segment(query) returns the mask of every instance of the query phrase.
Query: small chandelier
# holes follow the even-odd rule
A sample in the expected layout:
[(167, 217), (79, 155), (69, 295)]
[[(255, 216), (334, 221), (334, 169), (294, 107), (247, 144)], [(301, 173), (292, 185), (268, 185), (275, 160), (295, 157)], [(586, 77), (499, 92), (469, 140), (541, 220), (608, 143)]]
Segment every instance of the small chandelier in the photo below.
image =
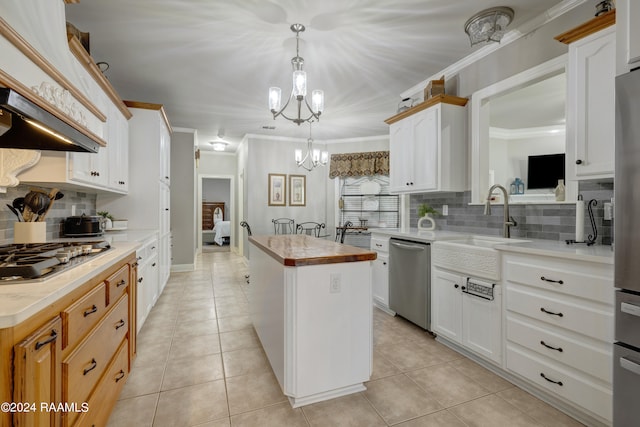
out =
[[(296, 35), (296, 56), (291, 59), (291, 63), (293, 68), (293, 84), (290, 96), (285, 105), (281, 107), (282, 95), (280, 87), (273, 87), (269, 88), (269, 106), (274, 118), (281, 116), (288, 120), (292, 121), (298, 125), (305, 122), (309, 122), (313, 120), (318, 121), (321, 114), (324, 108), (324, 94), (322, 90), (313, 90), (311, 98), (311, 106), (306, 99), (307, 91), (307, 79), (306, 72), (303, 71), (304, 59), (299, 56), (299, 33), (305, 31), (304, 25), (300, 24), (293, 24), (290, 28)], [(292, 99), (297, 100), (297, 116), (288, 117), (284, 112)], [(302, 107), (303, 101), (306, 106), (310, 114), (307, 118), (302, 117)]]
[(312, 121), (309, 121), (309, 137), (307, 141), (307, 151), (304, 157), (301, 149), (296, 149), (294, 152), (295, 160), (298, 167), (301, 167), (309, 171), (320, 165), (325, 166), (328, 162), (328, 152), (313, 148), (313, 141), (311, 133), (311, 127)]
[(464, 29), (470, 38), (471, 46), (481, 43), (490, 42), (497, 42), (499, 43), (506, 31), (506, 27), (512, 22), (514, 15), (513, 9), (506, 7), (494, 7), (482, 11), (470, 18), (465, 24)]
[(214, 151), (225, 151), (226, 147), (229, 143), (223, 139), (225, 134), (223, 129), (219, 130), (217, 135), (217, 139), (213, 141), (208, 142), (212, 147)]

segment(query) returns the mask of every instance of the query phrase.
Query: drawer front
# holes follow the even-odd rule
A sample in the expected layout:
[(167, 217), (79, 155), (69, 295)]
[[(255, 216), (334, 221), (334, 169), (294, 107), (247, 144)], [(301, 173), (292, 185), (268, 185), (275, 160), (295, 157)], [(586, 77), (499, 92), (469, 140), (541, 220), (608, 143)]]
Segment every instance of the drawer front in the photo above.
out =
[(125, 337), (128, 330), (128, 297), (124, 296), (111, 310), (92, 333), (68, 358), (63, 361), (63, 401), (74, 402), (85, 402), (91, 391), (107, 367), (109, 362)]
[(522, 314), (549, 324), (583, 334), (608, 343), (613, 343), (613, 307), (606, 311), (586, 307), (568, 299), (558, 298), (551, 298), (528, 292), (512, 289), (507, 289), (507, 310)]
[(389, 239), (371, 238), (371, 244), (370, 248), (375, 251), (380, 252), (388, 253), (389, 249)]
[(106, 425), (110, 414), (125, 383), (129, 375), (128, 368), (128, 340), (125, 339), (94, 392), (90, 397), (88, 401), (89, 411), (81, 414), (76, 414), (75, 418), (70, 418), (68, 425), (70, 425), (77, 420), (76, 426), (90, 426)]
[(129, 285), (129, 265), (127, 264), (122, 267), (115, 273), (105, 280), (107, 288), (107, 304), (111, 304), (117, 301), (122, 295), (126, 293)]
[(583, 272), (536, 263), (518, 262), (509, 259), (506, 263), (505, 274), (507, 280), (513, 283), (519, 283), (568, 295), (576, 295), (588, 299), (607, 304), (613, 304), (613, 275), (607, 273), (606, 267), (602, 268), (601, 274), (587, 274)]
[(587, 411), (595, 414), (610, 422), (612, 418), (612, 389), (593, 382), (586, 378), (571, 372), (563, 367), (543, 358), (539, 358), (520, 349), (507, 345), (507, 369), (520, 375), (540, 387), (583, 408)]
[(542, 355), (598, 378), (608, 383), (612, 383), (612, 354), (610, 350), (610, 345), (603, 344), (603, 348), (597, 348), (578, 341), (574, 339), (553, 331), (522, 322), (521, 320), (507, 317), (507, 340), (528, 348)]
[(95, 288), (79, 300), (70, 306), (61, 313), (63, 324), (63, 342), (62, 340), (63, 349), (70, 345), (74, 346), (80, 339), (100, 321), (106, 312), (106, 303), (105, 284), (102, 283)]

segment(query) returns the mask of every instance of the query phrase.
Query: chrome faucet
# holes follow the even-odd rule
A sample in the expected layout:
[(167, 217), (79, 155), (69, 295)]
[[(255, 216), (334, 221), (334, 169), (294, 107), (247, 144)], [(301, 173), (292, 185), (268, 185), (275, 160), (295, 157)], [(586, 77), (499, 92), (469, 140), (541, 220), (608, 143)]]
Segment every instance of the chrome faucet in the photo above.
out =
[(495, 189), (500, 189), (504, 196), (504, 204), (503, 235), (506, 238), (510, 238), (510, 226), (517, 226), (517, 222), (509, 215), (509, 207), (508, 200), (509, 196), (506, 188), (498, 184), (496, 184), (490, 187), (485, 203), (484, 215), (491, 215), (491, 198), (492, 194)]

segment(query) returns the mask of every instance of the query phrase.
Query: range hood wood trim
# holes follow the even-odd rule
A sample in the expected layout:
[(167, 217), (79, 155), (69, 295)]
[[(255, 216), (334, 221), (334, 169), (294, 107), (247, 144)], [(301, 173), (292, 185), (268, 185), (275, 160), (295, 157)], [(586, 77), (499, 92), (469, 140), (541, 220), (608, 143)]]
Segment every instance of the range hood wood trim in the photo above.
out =
[(103, 139), (88, 129), (85, 128), (76, 122), (69, 116), (55, 106), (50, 104), (38, 96), (25, 85), (8, 74), (4, 70), (0, 69), (0, 84), (4, 86), (12, 89), (42, 109), (47, 111), (85, 135), (103, 147), (107, 147), (107, 142)]
[(567, 45), (572, 43), (615, 24), (616, 22), (616, 8), (584, 23), (581, 25), (563, 33), (553, 38), (556, 40)]
[(145, 102), (124, 100), (125, 105), (130, 108), (135, 108), (153, 110), (160, 111), (161, 114), (167, 126), (169, 133), (173, 133), (173, 130), (170, 124), (167, 116), (162, 104), (158, 104)]
[(63, 87), (70, 92), (73, 97), (102, 122), (106, 122), (107, 116), (103, 113), (75, 86), (42, 55), (32, 46), (2, 18), (0, 16), (0, 34), (18, 49), (37, 66)]
[(389, 125), (430, 107), (439, 103), (449, 104), (459, 106), (464, 106), (468, 103), (468, 98), (463, 98), (451, 95), (439, 94), (429, 99), (406, 110), (387, 119), (384, 121)]
[(114, 104), (122, 113), (127, 120), (131, 118), (132, 114), (122, 100), (113, 87), (100, 70), (92, 57), (86, 51), (77, 37), (71, 34), (68, 38), (68, 43), (71, 51), (76, 58), (108, 96)]

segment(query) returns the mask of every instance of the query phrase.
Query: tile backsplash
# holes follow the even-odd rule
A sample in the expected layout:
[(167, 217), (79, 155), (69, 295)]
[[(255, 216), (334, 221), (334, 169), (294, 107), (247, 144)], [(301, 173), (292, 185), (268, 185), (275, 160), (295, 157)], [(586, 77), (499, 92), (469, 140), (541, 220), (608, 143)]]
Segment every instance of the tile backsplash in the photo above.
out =
[[(437, 229), (482, 234), (501, 235), (503, 228), (503, 206), (492, 207), (492, 215), (484, 216), (484, 205), (469, 205), (471, 198), (470, 191), (433, 194), (418, 194), (410, 196), (410, 227), (416, 227), (418, 218), (417, 209), (420, 204), (426, 203), (442, 213), (442, 205), (448, 205), (448, 216), (439, 215), (435, 217)], [(512, 237), (530, 238), (562, 241), (575, 238), (575, 226), (576, 204), (530, 204), (528, 205), (510, 205), (510, 214), (519, 225), (510, 229)], [(611, 245), (613, 237), (612, 232), (613, 221), (604, 219), (604, 203), (609, 202), (614, 195), (613, 179), (596, 181), (583, 181), (579, 183), (579, 191), (585, 202), (585, 209), (591, 199), (598, 201), (593, 210), (597, 233), (597, 244)], [(593, 233), (588, 213), (585, 211), (585, 238)]]
[[(75, 214), (80, 215), (84, 213), (88, 215), (96, 215), (96, 203), (97, 195), (65, 189), (60, 190), (65, 195), (60, 199), (55, 201), (54, 204), (46, 216), (47, 228), (47, 239), (54, 239), (60, 237), (61, 229), (61, 225), (65, 218), (72, 215), (72, 206), (75, 205)], [(13, 224), (17, 221), (16, 217), (9, 209), (6, 205), (11, 205), (14, 199), (18, 197), (23, 197), (33, 188), (41, 188), (48, 192), (51, 190), (51, 187), (39, 187), (27, 185), (20, 185), (16, 187), (8, 188), (6, 193), (0, 194), (0, 242), (5, 243), (11, 243), (13, 240)]]

